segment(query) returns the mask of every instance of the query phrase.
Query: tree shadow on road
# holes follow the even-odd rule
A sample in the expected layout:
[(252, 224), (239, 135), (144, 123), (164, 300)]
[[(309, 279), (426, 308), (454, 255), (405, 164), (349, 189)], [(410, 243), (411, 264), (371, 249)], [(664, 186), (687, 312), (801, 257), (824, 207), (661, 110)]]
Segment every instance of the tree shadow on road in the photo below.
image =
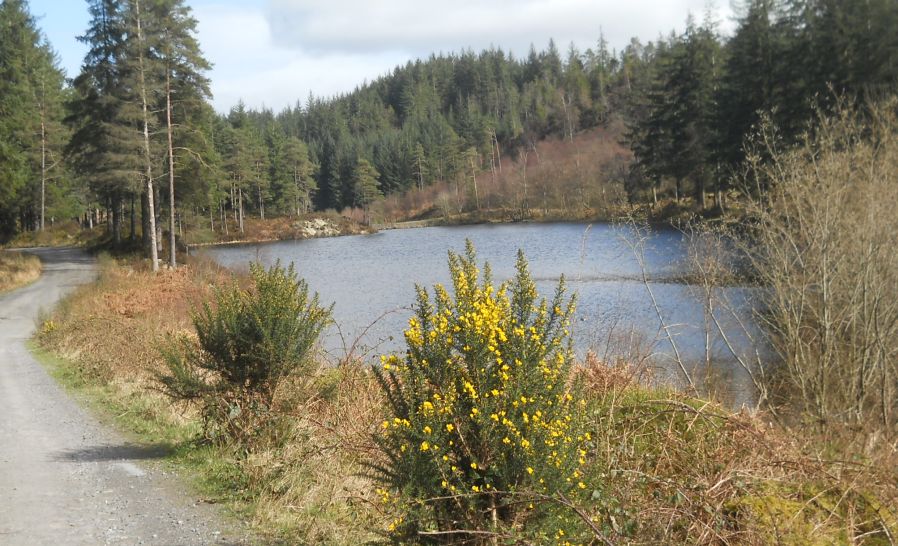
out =
[(167, 444), (143, 445), (127, 443), (120, 445), (103, 445), (86, 447), (81, 449), (62, 450), (52, 456), (53, 460), (59, 462), (72, 462), (77, 463), (94, 462), (161, 459), (171, 455), (174, 451), (173, 446)]

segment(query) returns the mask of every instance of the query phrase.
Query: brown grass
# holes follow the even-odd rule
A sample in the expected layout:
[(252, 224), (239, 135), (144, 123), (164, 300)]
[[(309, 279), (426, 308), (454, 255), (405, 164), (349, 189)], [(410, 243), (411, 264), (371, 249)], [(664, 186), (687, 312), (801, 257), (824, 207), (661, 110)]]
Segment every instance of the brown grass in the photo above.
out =
[[(370, 373), (358, 365), (345, 363), (338, 368), (322, 368), (314, 376), (298, 378), (278, 391), (276, 405), (290, 417), (284, 445), (256, 446), (248, 457), (242, 459), (224, 451), (216, 456), (235, 466), (247, 490), (237, 494), (238, 485), (231, 486), (242, 503), (249, 499), (251, 519), (262, 532), (277, 536), (308, 537), (304, 543), (354, 544), (374, 539), (383, 519), (373, 499), (373, 486), (365, 476), (374, 450), (370, 435), (380, 415), (380, 398)], [(76, 366), (87, 382), (104, 384), (117, 391), (123, 404), (135, 403), (139, 398), (141, 406), (151, 408), (152, 418), (168, 424), (189, 424), (199, 418), (193, 409), (174, 405), (160, 393), (156, 377), (165, 365), (160, 351), (169, 336), (192, 332), (190, 310), (210, 298), (215, 286), (246, 280), (207, 261), (193, 260), (176, 271), (164, 270), (155, 275), (137, 262), (119, 262), (103, 257), (99, 282), (76, 290), (45, 323), (39, 335), (40, 343)]]
[[(890, 544), (898, 531), (895, 458), (841, 460), (822, 450), (819, 438), (807, 431), (782, 429), (769, 424), (764, 414), (733, 413), (715, 404), (649, 385), (641, 370), (618, 360), (591, 356), (579, 372), (584, 381), (593, 441), (588, 457), (590, 487), (596, 487), (592, 503), (581, 508), (598, 522), (605, 536), (620, 544)], [(366, 466), (381, 457), (371, 439), (382, 417), (383, 400), (371, 373), (359, 363), (346, 362), (322, 369), (310, 377), (297, 377), (277, 393), (277, 408), (288, 417), (286, 429), (269, 445), (258, 445), (244, 458), (224, 450), (203, 455), (237, 470), (222, 487), (236, 497), (258, 529), (295, 544), (359, 544), (379, 539), (393, 516), (378, 500)], [(242, 280), (210, 263), (195, 260), (183, 268), (154, 275), (135, 265), (102, 259), (99, 283), (77, 290), (45, 324), (39, 338), (44, 345), (69, 358), (83, 375), (118, 391), (123, 404), (138, 404), (156, 420), (186, 424), (196, 421), (194, 413), (173, 405), (157, 392), (154, 374), (164, 366), (158, 349), (168, 334), (190, 331), (189, 310), (209, 297), (214, 286)]]
[(716, 404), (658, 388), (644, 388), (634, 381), (633, 371), (618, 366), (608, 367), (593, 359), (584, 370), (593, 403), (590, 414), (595, 445), (591, 460), (594, 475), (601, 476), (597, 504), (590, 509), (598, 521), (610, 522), (609, 535), (617, 542), (635, 544), (893, 544), (898, 525), (895, 459), (841, 461), (821, 454), (818, 438), (800, 431), (782, 429), (767, 422), (764, 414), (733, 413)]
[(389, 224), (401, 221), (430, 218), (451, 222), (505, 221), (526, 219), (547, 220), (562, 220), (608, 218), (624, 215), (629, 211), (624, 189), (627, 167), (632, 159), (632, 153), (620, 144), (624, 127), (618, 121), (608, 126), (582, 132), (571, 139), (552, 139), (539, 142), (533, 148), (502, 156), (501, 168), (491, 166), (487, 156), (478, 167), (476, 201), (470, 170), (455, 180), (438, 181), (422, 190), (414, 188), (401, 195), (391, 195), (373, 207), (376, 220)]
[(12, 290), (28, 284), (35, 280), (40, 276), (42, 269), (40, 260), (36, 256), (26, 253), (5, 251), (0, 251), (0, 293)]

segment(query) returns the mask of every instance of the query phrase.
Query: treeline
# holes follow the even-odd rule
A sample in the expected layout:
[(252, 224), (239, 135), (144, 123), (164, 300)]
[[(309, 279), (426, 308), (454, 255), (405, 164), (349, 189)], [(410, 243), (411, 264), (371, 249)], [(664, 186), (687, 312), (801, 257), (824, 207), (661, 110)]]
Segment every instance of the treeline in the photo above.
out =
[(20, 229), (42, 229), (48, 218), (78, 215), (85, 205), (84, 196), (66, 175), (62, 151), (69, 134), (62, 123), (67, 92), (64, 74), (59, 68), (55, 53), (39, 32), (23, 0), (4, 0), (0, 6), (0, 242)]
[[(627, 126), (625, 141), (636, 158), (620, 179), (632, 203), (692, 193), (701, 208), (712, 191), (720, 205), (733, 171), (743, 162), (743, 143), (765, 115), (778, 126), (784, 144), (793, 141), (812, 119), (813, 106), (845, 92), (859, 97), (893, 91), (898, 75), (898, 6), (893, 0), (749, 0), (739, 7), (738, 29), (726, 40), (710, 16), (697, 23), (690, 17), (685, 30), (644, 44), (635, 38), (621, 51), (611, 49), (600, 34), (594, 47), (581, 51), (572, 45), (562, 53), (554, 43), (519, 58), (500, 49), (434, 55), (407, 64), (342, 96), (314, 97), (278, 113), (237, 105), (226, 115), (216, 114), (210, 106), (206, 62), (195, 39), (196, 22), (184, 0), (89, 0), (91, 23), (82, 39), (90, 48), (79, 75), (67, 86), (52, 51), (39, 32), (24, 0), (3, 0), (1, 37), (0, 125), (0, 237), (46, 225), (47, 218), (81, 217), (88, 226), (102, 210), (114, 240), (141, 235), (146, 248), (159, 249), (160, 224), (167, 223), (171, 249), (181, 215), (215, 230), (241, 230), (247, 213), (261, 217), (349, 207), (366, 209), (383, 196), (434, 187), (438, 181), (464, 197), (455, 203), (471, 210), (484, 206), (478, 180), (484, 172), (495, 175), (507, 163), (537, 156), (537, 143), (550, 137), (576, 146), (576, 133), (613, 123)], [(587, 189), (608, 182), (594, 169), (576, 168), (571, 176), (583, 178), (566, 186)], [(592, 159), (576, 155), (577, 166)]]
[[(533, 49), (521, 60), (499, 49), (430, 57), (410, 63), (350, 93), (330, 99), (310, 97), (306, 103), (276, 114), (267, 110), (247, 112), (261, 133), (276, 128), (307, 143), (312, 163), (318, 166), (315, 204), (320, 209), (367, 205), (372, 195), (360, 191), (356, 170), (361, 160), (374, 167), (382, 194), (396, 194), (444, 180), (465, 189), (468, 207), (479, 207), (477, 173), (499, 169), (502, 158), (520, 158), (519, 151), (534, 150), (537, 142), (550, 136), (572, 140), (575, 133), (619, 119), (628, 125), (627, 140), (637, 159), (624, 181), (632, 201), (656, 200), (662, 190), (679, 200), (690, 188), (699, 207), (706, 208), (705, 195), (713, 189), (719, 204), (733, 174), (744, 158), (743, 146), (764, 115), (778, 127), (785, 144), (793, 142), (813, 118), (815, 104), (825, 108), (838, 94), (853, 94), (858, 98), (893, 92), (898, 76), (898, 4), (890, 0), (751, 0), (739, 6), (739, 24), (733, 38), (723, 39), (716, 21), (707, 16), (699, 23), (689, 17), (685, 31), (644, 44), (635, 38), (620, 52), (612, 51), (600, 35), (595, 47), (582, 52), (571, 45), (563, 55), (552, 41), (544, 52)], [(600, 183), (592, 178), (581, 183)]]
[(714, 190), (718, 207), (730, 181), (744, 161), (747, 142), (765, 118), (777, 128), (781, 146), (794, 144), (815, 116), (814, 108), (829, 109), (841, 95), (860, 101), (895, 93), (898, 72), (898, 4), (892, 0), (749, 0), (741, 6), (738, 27), (732, 39), (721, 41), (713, 21), (707, 19), (698, 25), (690, 19), (683, 35), (673, 35), (657, 43), (645, 87), (634, 95), (629, 141), (636, 157), (633, 191), (652, 192), (656, 201), (659, 188), (672, 184), (675, 198), (679, 201), (687, 187), (691, 189), (697, 204), (705, 209), (706, 191)]
[(4, 175), (0, 214), (0, 236), (8, 237), (18, 231), (45, 228), (48, 218), (77, 218), (89, 226), (102, 217), (109, 220), (108, 227), (115, 242), (122, 243), (126, 220), (130, 220), (129, 236), (136, 239), (139, 208), (144, 242), (155, 259), (158, 248), (157, 233), (163, 205), (169, 213), (170, 247), (174, 250), (175, 186), (180, 197), (191, 199), (214, 179), (215, 149), (206, 137), (216, 116), (206, 100), (210, 96), (209, 85), (204, 73), (209, 67), (195, 38), (196, 21), (183, 0), (88, 0), (90, 23), (80, 40), (89, 46), (78, 75), (67, 84), (52, 49), (41, 34), (24, 0), (4, 0), (0, 8), (2, 89), (2, 122), (0, 169)]

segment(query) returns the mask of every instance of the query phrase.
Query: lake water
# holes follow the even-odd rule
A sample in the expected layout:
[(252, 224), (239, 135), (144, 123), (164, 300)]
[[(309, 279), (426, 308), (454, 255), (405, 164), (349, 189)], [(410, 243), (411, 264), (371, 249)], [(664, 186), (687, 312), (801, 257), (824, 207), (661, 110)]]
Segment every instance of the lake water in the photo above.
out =
[[(354, 346), (354, 354), (373, 358), (383, 353), (403, 350), (403, 335), (415, 298), (415, 283), (429, 287), (438, 282), (449, 286), (447, 251), (464, 252), (466, 238), (475, 244), (480, 264), (489, 261), (497, 284), (513, 276), (517, 249), (524, 250), (540, 294), (550, 298), (559, 279), (564, 274), (570, 291), (577, 294), (578, 303), (573, 332), (577, 352), (582, 356), (588, 349), (608, 357), (628, 353), (650, 354), (655, 377), (676, 380), (681, 374), (642, 275), (642, 269), (628, 241), (634, 234), (631, 228), (601, 224), (558, 223), (554, 224), (516, 224), (439, 227), (383, 231), (377, 234), (203, 249), (202, 253), (227, 266), (242, 269), (254, 260), (266, 264), (294, 262), (296, 269), (325, 303), (333, 302), (336, 326), (326, 333), (322, 344), (335, 361)], [(650, 288), (675, 341), (682, 361), (697, 375), (711, 374), (726, 386), (736, 404), (752, 398), (749, 379), (718, 334), (710, 336), (712, 371), (706, 367), (705, 309), (699, 288), (675, 281), (686, 271), (688, 262), (685, 236), (674, 229), (649, 232), (643, 255)], [(728, 302), (738, 315), (722, 310), (717, 314), (738, 352), (750, 354), (753, 350), (740, 321), (755, 335), (748, 309), (752, 289), (732, 287), (717, 289), (717, 296)]]

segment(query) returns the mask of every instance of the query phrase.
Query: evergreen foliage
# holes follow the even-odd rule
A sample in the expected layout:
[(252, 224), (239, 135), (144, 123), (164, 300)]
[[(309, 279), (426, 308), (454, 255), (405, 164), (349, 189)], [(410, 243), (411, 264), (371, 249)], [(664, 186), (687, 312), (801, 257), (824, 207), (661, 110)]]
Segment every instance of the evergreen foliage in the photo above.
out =
[(319, 336), (330, 320), (331, 310), (320, 305), (317, 294), (310, 294), (305, 280), (298, 279), (292, 264), (285, 269), (279, 263), (267, 270), (257, 264), (251, 264), (252, 287), (248, 289), (232, 286), (218, 291), (213, 305), (207, 303), (192, 316), (198, 339), (182, 339), (165, 354), (170, 374), (160, 377), (168, 393), (177, 400), (196, 401), (202, 405), (208, 438), (219, 441), (241, 441), (259, 432), (257, 428), (266, 426), (278, 386), (293, 375), (309, 373), (315, 365), (313, 351)]
[(355, 197), (355, 204), (363, 208), (366, 212), (366, 217), (370, 205), (383, 196), (378, 186), (378, 178), (380, 175), (368, 161), (364, 159), (360, 159), (357, 163), (353, 175), (353, 193)]
[(24, 0), (4, 0), (0, 6), (0, 127), (0, 242), (21, 230), (39, 230), (55, 216), (73, 212), (78, 215), (77, 191), (73, 192), (76, 199), (66, 199), (65, 191), (72, 183), (61, 163), (62, 148), (67, 136), (61, 123), (64, 94), (64, 78), (54, 52), (41, 33)]
[[(636, 156), (626, 176), (630, 199), (637, 202), (662, 193), (682, 198), (690, 191), (700, 207), (711, 190), (721, 208), (729, 181), (744, 162), (743, 146), (763, 117), (774, 121), (785, 144), (795, 144), (813, 119), (813, 104), (828, 108), (836, 95), (847, 94), (859, 100), (893, 93), (898, 82), (898, 4), (890, 0), (745, 0), (737, 6), (738, 26), (732, 38), (721, 37), (709, 16), (699, 23), (689, 20), (685, 31), (645, 43), (633, 38), (621, 51), (611, 51), (601, 32), (594, 46), (581, 51), (572, 45), (561, 52), (554, 41), (519, 58), (499, 48), (443, 54), (409, 62), (351, 92), (327, 99), (313, 96), (278, 113), (237, 105), (224, 117), (209, 107), (208, 65), (196, 40), (196, 21), (184, 0), (89, 0), (90, 24), (81, 40), (89, 47), (81, 70), (67, 91), (53, 53), (40, 34), (24, 0), (3, 0), (0, 15), (5, 31), (0, 38), (0, 172), (4, 176), (0, 205), (0, 237), (41, 226), (41, 217), (78, 216), (90, 224), (105, 209), (113, 239), (121, 241), (129, 205), (139, 199), (146, 248), (151, 216), (167, 214), (170, 247), (176, 208), (209, 218), (212, 230), (230, 215), (242, 228), (245, 215), (289, 214), (357, 206), (376, 193), (386, 196), (444, 181), (470, 197), (458, 207), (481, 208), (477, 176), (502, 169), (501, 159), (526, 156), (545, 138), (573, 140), (576, 133), (617, 120), (628, 126), (627, 142)], [(359, 198), (355, 168), (363, 159), (378, 173), (375, 192)], [(61, 122), (65, 116), (72, 131), (71, 140)], [(150, 212), (148, 189), (152, 184), (154, 210)]]

